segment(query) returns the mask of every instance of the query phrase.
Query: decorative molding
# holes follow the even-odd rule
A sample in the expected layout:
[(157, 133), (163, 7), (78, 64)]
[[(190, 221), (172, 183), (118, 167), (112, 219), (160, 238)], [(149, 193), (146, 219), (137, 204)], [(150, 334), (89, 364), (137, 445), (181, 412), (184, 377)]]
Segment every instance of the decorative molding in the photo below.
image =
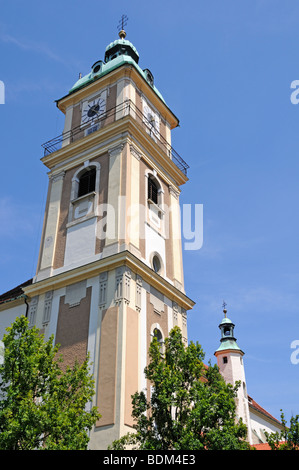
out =
[(150, 302), (153, 306), (154, 312), (160, 315), (164, 312), (164, 301), (165, 301), (163, 293), (151, 285), (150, 286)]
[(138, 275), (136, 275), (136, 290), (135, 305), (136, 311), (140, 312), (141, 310), (141, 302), (142, 286), (143, 282), (141, 277)]
[(173, 187), (175, 186), (169, 185), (169, 194), (173, 196), (177, 199), (179, 198), (179, 192)]
[(173, 313), (173, 319), (176, 325), (178, 324), (178, 320), (179, 308), (177, 303), (175, 302), (174, 301), (172, 305)]
[(29, 324), (29, 328), (31, 328), (35, 325), (37, 308), (39, 299), (39, 296), (34, 296), (36, 297), (33, 297), (30, 303), (29, 311), (28, 314)]
[(123, 143), (121, 143), (114, 147), (108, 149), (108, 154), (109, 152), (110, 157), (112, 157), (116, 156), (121, 153), (123, 149), (125, 144)]
[(55, 175), (51, 175), (50, 178), (50, 179), (52, 183), (56, 183), (58, 181), (63, 180), (65, 175), (65, 171), (64, 171), (60, 173)]
[(48, 323), (50, 322), (52, 305), (53, 295), (53, 290), (46, 293), (45, 296), (44, 308), (43, 321), (42, 320), (43, 325)]
[(116, 273), (115, 296), (115, 303), (118, 304), (122, 302), (124, 299), (125, 303), (129, 304), (130, 300), (130, 294), (131, 274), (131, 270), (126, 267), (127, 266), (123, 266), (116, 269)]
[(136, 148), (133, 144), (130, 144), (130, 151), (133, 156), (139, 161), (140, 161), (140, 160), (142, 156), (142, 155)]
[(108, 271), (101, 273), (99, 277), (99, 306), (100, 308), (104, 308), (106, 304), (107, 300), (107, 287), (108, 275)]
[(158, 274), (154, 273), (150, 266), (145, 265), (143, 261), (128, 251), (112, 254), (108, 257), (97, 260), (86, 265), (75, 268), (71, 270), (64, 271), (54, 276), (39, 280), (24, 288), (24, 294), (31, 298), (37, 295), (42, 294), (52, 289), (56, 290), (68, 286), (69, 284), (85, 280), (98, 275), (102, 272), (120, 267), (126, 265), (132, 272), (140, 274), (144, 282), (151, 284), (158, 289), (168, 298), (172, 299), (187, 310), (191, 309), (195, 304), (184, 292), (178, 289), (171, 283)]
[(187, 314), (185, 310), (183, 308), (182, 311), (182, 326), (185, 328), (187, 328)]
[(65, 304), (69, 304), (70, 309), (71, 308), (80, 305), (81, 300), (86, 297), (87, 292), (86, 291), (86, 280), (70, 285), (66, 287)]

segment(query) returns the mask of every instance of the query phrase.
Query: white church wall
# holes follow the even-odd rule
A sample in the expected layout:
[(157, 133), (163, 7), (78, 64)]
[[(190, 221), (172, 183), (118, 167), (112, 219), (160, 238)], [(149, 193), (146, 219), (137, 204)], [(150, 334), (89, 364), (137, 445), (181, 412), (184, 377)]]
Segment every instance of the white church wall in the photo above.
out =
[(263, 442), (266, 442), (266, 437), (264, 433), (265, 431), (269, 433), (276, 432), (280, 432), (281, 428), (282, 427), (276, 426), (275, 425), (275, 424), (270, 422), (260, 414), (257, 414), (250, 409), (250, 420), (252, 432), (253, 430)]
[(19, 305), (11, 308), (9, 308), (6, 310), (0, 311), (0, 340), (2, 340), (3, 336), (3, 335), (7, 333), (6, 328), (10, 326), (15, 320), (18, 317), (25, 315), (26, 311), (26, 305), (24, 301), (24, 304)]
[(146, 258), (147, 262), (151, 265), (151, 260), (154, 253), (157, 253), (161, 258), (163, 265), (162, 267), (163, 271), (163, 275), (164, 273), (166, 264), (165, 251), (165, 239), (152, 228), (150, 227), (146, 224), (146, 229), (145, 233), (146, 241)]

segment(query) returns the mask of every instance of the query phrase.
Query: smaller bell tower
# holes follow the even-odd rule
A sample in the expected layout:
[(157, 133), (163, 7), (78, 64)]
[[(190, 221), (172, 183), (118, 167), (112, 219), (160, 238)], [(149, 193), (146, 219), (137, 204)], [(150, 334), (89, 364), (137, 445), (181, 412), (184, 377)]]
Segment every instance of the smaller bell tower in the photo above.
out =
[(234, 333), (234, 324), (227, 316), (226, 304), (223, 302), (223, 309), (224, 317), (219, 325), (221, 333), (220, 345), (214, 353), (216, 357), (219, 370), (225, 381), (235, 386), (235, 382), (240, 381), (241, 384), (238, 390), (236, 401), (236, 411), (237, 419), (242, 418), (243, 423), (246, 424), (248, 431), (248, 439), (249, 443), (252, 443), (250, 418), (246, 383), (243, 357), (244, 353), (238, 346)]

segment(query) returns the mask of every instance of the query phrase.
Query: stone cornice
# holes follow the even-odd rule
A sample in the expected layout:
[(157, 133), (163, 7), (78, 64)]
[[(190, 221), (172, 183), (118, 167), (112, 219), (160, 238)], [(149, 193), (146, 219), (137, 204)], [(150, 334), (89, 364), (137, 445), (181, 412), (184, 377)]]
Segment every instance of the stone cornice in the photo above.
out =
[(151, 268), (146, 265), (129, 251), (124, 251), (86, 265), (70, 270), (61, 273), (31, 284), (23, 289), (26, 296), (30, 298), (42, 294), (51, 290), (56, 290), (77, 282), (97, 276), (103, 272), (111, 270), (121, 266), (126, 265), (133, 272), (141, 277), (145, 281), (149, 283), (171, 300), (179, 305), (186, 310), (190, 310), (195, 304), (192, 300), (187, 297), (185, 293), (176, 288), (161, 276), (154, 272)]

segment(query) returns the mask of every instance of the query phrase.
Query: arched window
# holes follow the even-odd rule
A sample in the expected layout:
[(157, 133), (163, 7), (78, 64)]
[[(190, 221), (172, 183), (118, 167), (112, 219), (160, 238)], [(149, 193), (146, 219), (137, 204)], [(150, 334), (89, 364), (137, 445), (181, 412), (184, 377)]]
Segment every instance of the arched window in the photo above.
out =
[(99, 191), (100, 183), (100, 163), (95, 161), (91, 162), (87, 161), (82, 166), (78, 168), (72, 178), (72, 184), (71, 189), (69, 210), (68, 219), (68, 223), (81, 222), (84, 217), (91, 217), (95, 216), (97, 205), (97, 199), (96, 195)]
[(154, 177), (150, 176), (148, 178), (148, 199), (149, 199), (153, 202), (158, 205), (158, 195), (159, 187)]
[(158, 343), (162, 343), (163, 341), (163, 339), (161, 331), (157, 328), (155, 328), (153, 332), (154, 336), (154, 338), (156, 338), (158, 342)]
[(163, 355), (164, 351), (164, 342), (162, 333), (160, 329), (156, 327), (155, 327), (153, 331), (153, 337), (156, 338), (159, 345), (160, 351)]
[(228, 327), (227, 326), (224, 330), (224, 335), (226, 336), (230, 336), (231, 332), (230, 328)]
[(95, 191), (96, 175), (96, 169), (97, 168), (93, 167), (89, 169), (88, 169), (82, 173), (79, 179), (78, 196), (79, 197), (92, 192)]

